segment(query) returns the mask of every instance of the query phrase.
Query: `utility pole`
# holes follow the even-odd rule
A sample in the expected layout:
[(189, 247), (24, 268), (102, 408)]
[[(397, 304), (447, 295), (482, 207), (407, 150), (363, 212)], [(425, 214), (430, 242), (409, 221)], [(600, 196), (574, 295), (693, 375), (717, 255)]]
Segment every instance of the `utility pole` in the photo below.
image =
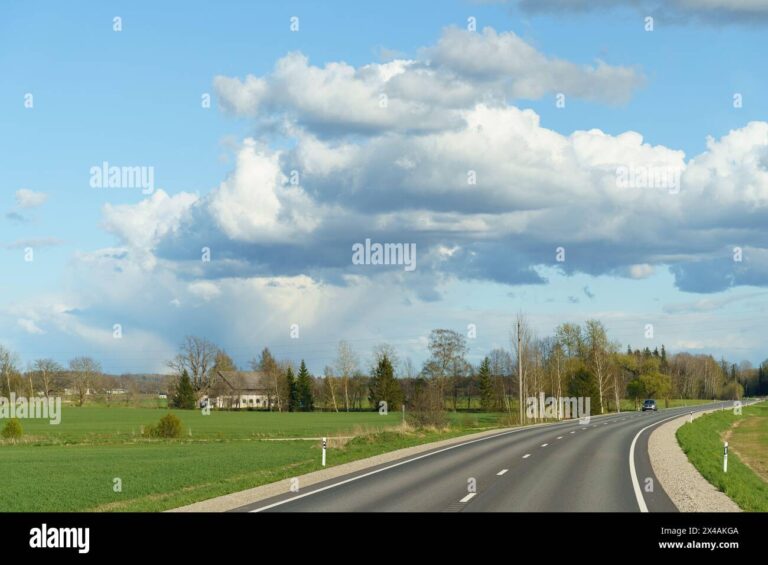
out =
[(523, 383), (522, 360), (522, 347), (521, 324), (520, 318), (518, 316), (517, 325), (517, 340), (518, 348), (517, 346), (518, 360), (518, 379), (519, 397), (519, 401), (520, 423), (523, 424), (524, 409), (523, 404)]

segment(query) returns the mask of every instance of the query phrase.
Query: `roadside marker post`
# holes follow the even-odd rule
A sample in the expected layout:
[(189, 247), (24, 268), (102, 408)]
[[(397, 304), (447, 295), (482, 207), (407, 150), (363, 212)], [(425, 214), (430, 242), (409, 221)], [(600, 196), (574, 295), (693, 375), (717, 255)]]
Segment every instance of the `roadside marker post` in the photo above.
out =
[(327, 438), (323, 436), (322, 445), (322, 467), (326, 466), (326, 456), (327, 442)]
[(728, 444), (727, 440), (724, 444), (724, 451), (723, 468), (723, 472), (727, 474), (728, 464)]
[(693, 413), (691, 410), (689, 418), (689, 422), (692, 423), (693, 417)]

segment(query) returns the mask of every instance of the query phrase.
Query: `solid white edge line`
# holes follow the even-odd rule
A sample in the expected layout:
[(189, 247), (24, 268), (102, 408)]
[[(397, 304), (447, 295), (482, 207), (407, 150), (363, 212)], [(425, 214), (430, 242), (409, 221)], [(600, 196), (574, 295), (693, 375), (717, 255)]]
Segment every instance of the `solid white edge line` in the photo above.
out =
[(476, 495), (476, 493), (470, 493), (460, 500), (461, 503), (466, 503)]
[(677, 418), (686, 416), (682, 413), (681, 413), (659, 421), (642, 428), (634, 437), (631, 443), (629, 453), (629, 459), (630, 473), (636, 498), (640, 512), (646, 513), (649, 512), (647, 505), (646, 505), (638, 479), (634, 461), (634, 453), (637, 440), (643, 432), (650, 428), (658, 425), (664, 422)]

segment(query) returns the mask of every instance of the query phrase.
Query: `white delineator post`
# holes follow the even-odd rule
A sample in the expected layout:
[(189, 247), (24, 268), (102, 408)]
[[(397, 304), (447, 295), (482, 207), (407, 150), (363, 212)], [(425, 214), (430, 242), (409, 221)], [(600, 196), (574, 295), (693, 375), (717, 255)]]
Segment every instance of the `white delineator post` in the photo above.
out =
[(728, 444), (727, 440), (724, 444), (724, 451), (723, 468), (723, 472), (727, 474), (728, 462)]
[(691, 410), (689, 418), (689, 422), (692, 423), (693, 417), (693, 413)]
[(326, 456), (327, 442), (327, 438), (323, 436), (322, 445), (322, 466), (326, 466)]

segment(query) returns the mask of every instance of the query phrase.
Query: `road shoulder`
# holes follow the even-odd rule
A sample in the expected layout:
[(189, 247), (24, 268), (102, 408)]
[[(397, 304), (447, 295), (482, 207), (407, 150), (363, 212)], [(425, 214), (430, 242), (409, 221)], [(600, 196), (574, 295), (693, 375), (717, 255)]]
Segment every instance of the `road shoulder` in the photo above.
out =
[[(737, 504), (707, 481), (690, 462), (678, 443), (676, 436), (677, 430), (690, 419), (686, 415), (658, 426), (650, 435), (648, 445), (649, 456), (654, 473), (662, 487), (680, 512), (742, 512)], [(710, 411), (693, 413), (694, 419)]]

